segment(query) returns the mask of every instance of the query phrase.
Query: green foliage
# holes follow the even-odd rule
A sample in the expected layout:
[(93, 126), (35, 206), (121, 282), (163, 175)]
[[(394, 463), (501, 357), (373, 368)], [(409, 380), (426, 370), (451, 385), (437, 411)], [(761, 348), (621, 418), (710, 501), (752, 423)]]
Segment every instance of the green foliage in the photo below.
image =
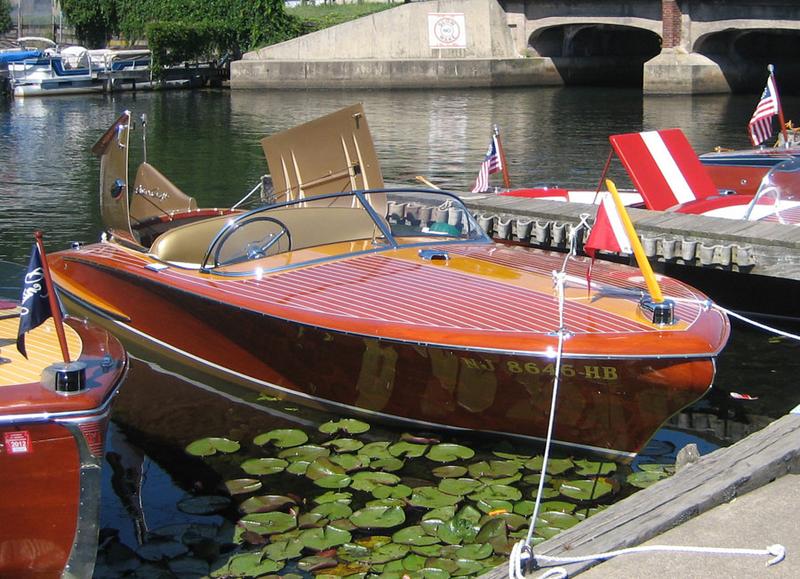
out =
[(223, 22), (203, 22), (188, 24), (180, 22), (154, 22), (147, 25), (145, 32), (148, 39), (148, 45), (152, 53), (152, 70), (154, 75), (159, 76), (164, 67), (171, 65), (194, 60), (212, 60), (235, 46), (236, 31), (229, 25)]
[(92, 48), (105, 46), (108, 39), (118, 31), (117, 22), (117, 0), (61, 0), (61, 7), (68, 21), (75, 29), (76, 35)]
[(10, 4), (8, 0), (0, 0), (0, 33), (6, 32), (12, 29), (13, 25), (10, 14)]
[[(159, 48), (168, 61), (174, 61), (179, 53), (195, 58), (215, 51), (235, 53), (295, 37), (300, 31), (299, 21), (285, 13), (282, 0), (62, 0), (62, 8), (68, 20), (76, 29), (76, 33), (83, 41), (93, 45), (102, 44), (114, 34), (118, 34), (130, 43), (146, 38), (151, 47), (154, 39), (149, 36), (156, 29), (160, 35)], [(198, 28), (196, 33), (189, 33), (190, 28)], [(172, 42), (191, 43), (184, 46)]]
[(311, 32), (329, 27), (364, 16), (391, 8), (398, 4), (388, 3), (368, 2), (370, 3), (346, 4), (302, 5), (287, 9), (288, 13), (303, 22), (305, 32)]

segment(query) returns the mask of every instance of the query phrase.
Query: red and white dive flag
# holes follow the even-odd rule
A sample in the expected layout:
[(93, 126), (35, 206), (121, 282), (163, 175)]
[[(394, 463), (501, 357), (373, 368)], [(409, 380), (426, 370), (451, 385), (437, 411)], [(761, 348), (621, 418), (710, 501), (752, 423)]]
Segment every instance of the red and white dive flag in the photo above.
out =
[(623, 223), (610, 192), (603, 192), (593, 227), (584, 245), (585, 252), (594, 259), (597, 250), (604, 250), (613, 252), (632, 253), (633, 251), (630, 240), (627, 234)]
[(485, 156), (484, 160), (481, 164), (479, 172), (471, 192), (476, 193), (487, 191), (489, 187), (489, 175), (501, 171), (503, 168), (497, 136), (493, 135), (489, 148)]
[(587, 283), (587, 291), (591, 294), (591, 277), (593, 264), (598, 250), (604, 250), (612, 252), (633, 253), (633, 249), (612, 195), (610, 192), (603, 192), (596, 216), (594, 224), (584, 245), (584, 252), (592, 258), (586, 275)]
[(779, 113), (779, 99), (773, 75), (771, 72), (764, 90), (748, 125), (751, 140), (754, 146), (761, 144), (772, 135), (772, 118)]

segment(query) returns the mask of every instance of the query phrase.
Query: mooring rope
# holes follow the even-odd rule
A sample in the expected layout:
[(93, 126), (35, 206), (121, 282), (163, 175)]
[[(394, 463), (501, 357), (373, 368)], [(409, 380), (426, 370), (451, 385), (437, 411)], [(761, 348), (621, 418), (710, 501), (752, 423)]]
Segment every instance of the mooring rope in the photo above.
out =
[[(581, 562), (606, 560), (623, 554), (657, 552), (680, 552), (724, 555), (771, 556), (765, 566), (769, 566), (779, 563), (785, 558), (786, 550), (784, 546), (779, 544), (770, 545), (763, 549), (684, 546), (663, 545), (641, 546), (582, 556), (566, 557), (555, 557), (533, 554), (532, 542), (542, 498), (549, 454), (552, 443), (564, 342), (569, 333), (564, 326), (564, 290), (567, 278), (566, 267), (569, 258), (576, 255), (576, 234), (586, 222), (588, 215), (581, 214), (581, 224), (570, 232), (570, 251), (565, 258), (560, 272), (552, 271), (558, 302), (559, 324), (553, 390), (551, 398), (550, 413), (541, 473), (528, 532), (525, 540), (515, 543), (510, 553), (508, 565), (508, 574), (511, 579), (525, 579), (524, 567), (533, 562), (538, 569), (543, 564), (553, 564), (558, 565), (544, 571), (537, 579), (562, 578), (568, 577), (568, 572), (562, 565)], [(779, 335), (800, 341), (800, 336), (762, 324), (709, 301), (705, 307), (714, 307), (724, 313), (754, 326)]]

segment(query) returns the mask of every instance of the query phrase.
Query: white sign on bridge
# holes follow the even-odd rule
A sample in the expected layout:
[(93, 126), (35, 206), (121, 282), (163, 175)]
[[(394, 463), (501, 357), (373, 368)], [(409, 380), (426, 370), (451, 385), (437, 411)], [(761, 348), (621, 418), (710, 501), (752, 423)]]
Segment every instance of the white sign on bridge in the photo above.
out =
[(466, 36), (465, 17), (464, 13), (428, 13), (428, 19), (429, 41), (430, 48), (437, 49), (445, 49), (449, 48), (460, 49), (466, 48)]

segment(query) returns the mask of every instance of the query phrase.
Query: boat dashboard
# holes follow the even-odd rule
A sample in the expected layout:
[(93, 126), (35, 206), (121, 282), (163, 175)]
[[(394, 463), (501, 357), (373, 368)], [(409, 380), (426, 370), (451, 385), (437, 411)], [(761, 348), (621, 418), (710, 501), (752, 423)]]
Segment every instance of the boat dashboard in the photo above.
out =
[[(217, 216), (173, 228), (156, 238), (149, 251), (152, 257), (169, 264), (224, 275), (243, 275), (260, 270), (271, 270), (269, 257), (291, 254), (302, 259), (291, 259), (292, 266), (318, 260), (318, 253), (301, 251), (326, 246), (337, 246), (339, 255), (377, 251), (412, 245), (421, 247), (451, 242), (491, 242), (457, 196), (446, 191), (422, 189), (376, 189), (320, 195), (262, 207), (241, 214)], [(437, 254), (430, 252), (430, 259), (437, 259)]]

